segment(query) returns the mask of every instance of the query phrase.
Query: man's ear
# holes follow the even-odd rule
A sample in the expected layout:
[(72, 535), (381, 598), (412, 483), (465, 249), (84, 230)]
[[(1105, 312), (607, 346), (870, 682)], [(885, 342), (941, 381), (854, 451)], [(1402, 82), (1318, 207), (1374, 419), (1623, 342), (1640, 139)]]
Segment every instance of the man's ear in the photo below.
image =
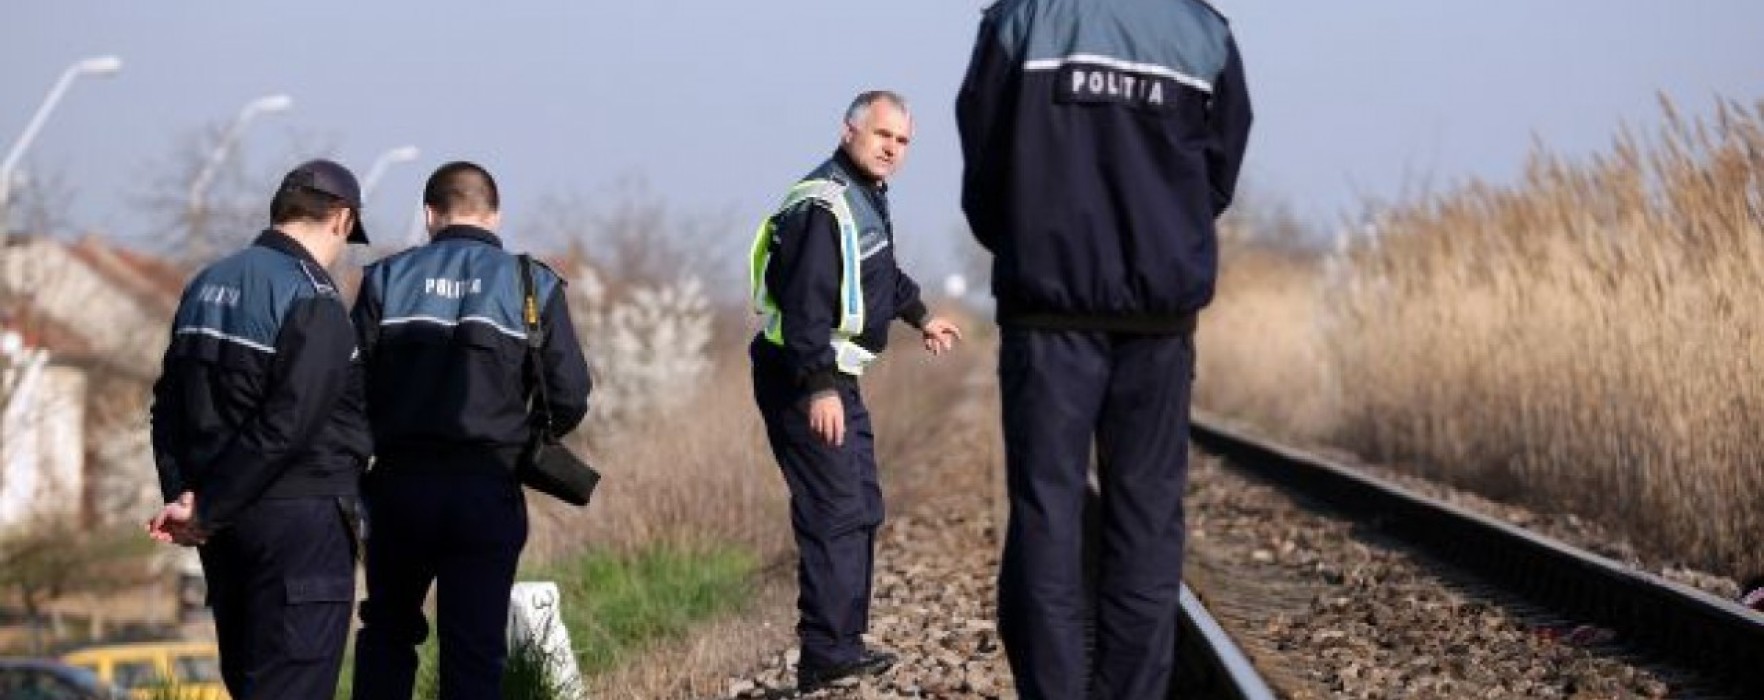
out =
[(347, 238), (351, 233), (353, 229), (354, 223), (351, 217), (355, 215), (350, 207), (338, 207), (334, 212), (330, 222), (333, 227), (333, 232), (342, 237)]

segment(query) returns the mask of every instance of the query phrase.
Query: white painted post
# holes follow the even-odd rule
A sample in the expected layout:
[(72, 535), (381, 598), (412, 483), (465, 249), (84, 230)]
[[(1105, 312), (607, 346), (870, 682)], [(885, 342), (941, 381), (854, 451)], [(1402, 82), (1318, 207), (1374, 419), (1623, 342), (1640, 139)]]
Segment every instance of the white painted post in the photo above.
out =
[(524, 646), (529, 646), (539, 651), (548, 661), (551, 679), (561, 691), (559, 697), (580, 700), (585, 697), (583, 683), (575, 658), (567, 629), (561, 621), (561, 597), (555, 582), (516, 582), (511, 591), (511, 604), (508, 624), (509, 654), (515, 654)]

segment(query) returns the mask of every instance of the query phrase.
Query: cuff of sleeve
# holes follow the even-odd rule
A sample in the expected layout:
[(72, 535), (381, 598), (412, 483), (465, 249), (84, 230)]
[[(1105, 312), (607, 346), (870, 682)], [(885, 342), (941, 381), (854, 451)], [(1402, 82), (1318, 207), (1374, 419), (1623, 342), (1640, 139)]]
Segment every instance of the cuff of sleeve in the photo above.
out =
[(804, 395), (813, 395), (825, 391), (836, 390), (838, 384), (837, 371), (830, 368), (816, 371), (805, 376), (803, 380), (803, 387)]
[(924, 325), (929, 319), (929, 310), (922, 301), (916, 300), (900, 310), (898, 317), (914, 327), (922, 329)]

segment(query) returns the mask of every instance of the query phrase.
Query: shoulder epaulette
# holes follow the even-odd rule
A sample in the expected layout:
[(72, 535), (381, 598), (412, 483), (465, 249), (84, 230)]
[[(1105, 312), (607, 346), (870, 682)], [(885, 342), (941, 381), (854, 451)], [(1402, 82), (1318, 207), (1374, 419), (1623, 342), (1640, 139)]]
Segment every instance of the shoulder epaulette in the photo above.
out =
[(314, 288), (319, 294), (336, 298), (341, 298), (338, 290), (331, 284), (322, 280), (321, 275), (315, 274), (309, 265), (305, 260), (295, 260), (300, 268)]

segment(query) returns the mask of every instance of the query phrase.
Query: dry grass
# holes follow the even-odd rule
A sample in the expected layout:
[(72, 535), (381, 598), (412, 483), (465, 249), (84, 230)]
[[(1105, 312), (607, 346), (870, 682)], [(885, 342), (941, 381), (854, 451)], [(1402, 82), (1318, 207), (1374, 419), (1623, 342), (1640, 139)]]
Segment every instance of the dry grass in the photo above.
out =
[(544, 502), (537, 510), (529, 556), (544, 561), (590, 548), (629, 552), (656, 543), (739, 545), (768, 556), (789, 545), (787, 519), (783, 517), (787, 496), (766, 444), (762, 425), (753, 402), (746, 358), (730, 352), (717, 359), (710, 380), (684, 410), (653, 416), (607, 436), (588, 453), (604, 479), (585, 512), (542, 499), (529, 499), (529, 504)]
[[(1662, 556), (1735, 575), (1764, 570), (1764, 448), (1755, 437), (1764, 421), (1764, 118), (1764, 103), (1750, 108), (1724, 103), (1709, 119), (1684, 119), (1666, 103), (1667, 126), (1652, 136), (1623, 133), (1607, 154), (1573, 164), (1539, 150), (1513, 188), (1479, 184), (1384, 213), (1379, 235), (1310, 273), (1312, 287), (1281, 267), (1235, 269), (1207, 322), (1206, 354), (1227, 355), (1228, 377), (1204, 377), (1203, 403), (1308, 430), (1313, 419), (1326, 440), (1381, 461), (1414, 464), (1432, 476), (1535, 507), (1575, 512), (1619, 529)], [(1307, 394), (1324, 399), (1319, 411), (1282, 405)], [(1294, 369), (1289, 363), (1317, 360), (1323, 371)]]
[[(916, 346), (917, 335), (898, 327), (886, 357), (865, 376), (864, 390), (878, 440), (877, 453), (891, 519), (945, 490), (973, 490), (973, 470), (1002, 476), (997, 434), (996, 393), (986, 378), (997, 352), (992, 332), (968, 317), (960, 320), (970, 339), (953, 355), (932, 359)], [(688, 636), (654, 647), (642, 657), (593, 681), (590, 696), (616, 698), (709, 697), (726, 695), (732, 678), (746, 677), (795, 643), (795, 585), (793, 550), (788, 544), (757, 582), (753, 604), (743, 616), (703, 623)], [(788, 537), (787, 513), (781, 506), (760, 516)], [(782, 480), (773, 475), (780, 496), (784, 491)]]
[[(684, 638), (663, 640), (618, 669), (591, 681), (599, 697), (659, 697), (698, 696), (720, 692), (730, 676), (753, 667), (761, 657), (793, 644), (794, 550), (789, 528), (788, 493), (767, 445), (761, 421), (753, 402), (745, 339), (726, 334), (715, 345), (719, 350), (709, 379), (685, 410), (659, 415), (606, 435), (591, 454), (604, 479), (591, 507), (582, 511), (532, 497), (534, 525), (525, 558), (531, 563), (558, 561), (589, 550), (639, 553), (660, 544), (715, 548), (732, 547), (755, 553), (764, 564), (754, 573), (756, 590), (746, 611), (738, 617), (708, 620)], [(941, 486), (922, 465), (939, 462), (968, 434), (952, 417), (966, 395), (975, 391), (968, 378), (990, 366), (992, 353), (984, 341), (969, 343), (954, 355), (932, 360), (918, 346), (916, 332), (900, 327), (885, 358), (868, 372), (862, 384), (877, 438), (877, 455), (891, 510), (912, 498), (912, 492)]]
[[(604, 437), (601, 444), (585, 451), (604, 477), (590, 508), (577, 510), (543, 497), (530, 498), (535, 522), (527, 556), (543, 562), (590, 548), (629, 552), (656, 543), (723, 544), (747, 547), (769, 561), (791, 551), (786, 488), (766, 442), (763, 425), (754, 404), (745, 334), (739, 343), (723, 338), (708, 381), (682, 410), (655, 415)], [(924, 458), (950, 436), (948, 413), (968, 387), (963, 380), (991, 358), (974, 342), (947, 358), (930, 358), (917, 346), (917, 333), (900, 326), (885, 357), (867, 373), (862, 386), (877, 438), (877, 454), (885, 483), (892, 464)]]
[(1195, 402), (1211, 411), (1268, 426), (1281, 426), (1288, 437), (1310, 439), (1321, 437), (1328, 426), (1334, 398), (1320, 336), (1324, 327), (1322, 276), (1316, 260), (1293, 250), (1245, 246), (1226, 247), (1216, 301), (1205, 313), (1197, 335)]

